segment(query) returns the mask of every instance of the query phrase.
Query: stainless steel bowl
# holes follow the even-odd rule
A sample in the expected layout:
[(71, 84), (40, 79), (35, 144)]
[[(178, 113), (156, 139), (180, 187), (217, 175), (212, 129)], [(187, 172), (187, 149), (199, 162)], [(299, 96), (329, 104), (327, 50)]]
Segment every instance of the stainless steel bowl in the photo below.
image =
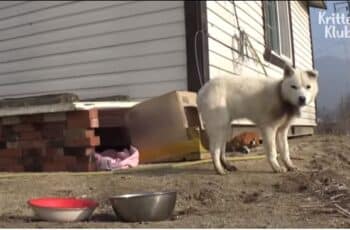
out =
[(111, 197), (110, 200), (115, 214), (119, 217), (124, 221), (130, 222), (151, 221), (159, 221), (167, 219), (171, 216), (175, 206), (176, 200), (176, 191), (171, 191), (169, 192), (156, 192), (150, 193), (128, 194), (116, 196)]

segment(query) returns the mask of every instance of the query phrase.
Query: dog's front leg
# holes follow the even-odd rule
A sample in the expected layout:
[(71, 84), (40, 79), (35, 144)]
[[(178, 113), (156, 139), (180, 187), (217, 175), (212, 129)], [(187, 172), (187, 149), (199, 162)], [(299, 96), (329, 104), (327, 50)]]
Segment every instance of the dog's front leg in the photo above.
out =
[(277, 128), (273, 127), (263, 127), (261, 130), (262, 135), (263, 139), (264, 148), (269, 162), (274, 172), (283, 172), (286, 170), (280, 166), (277, 160), (276, 141), (276, 136)]
[(277, 136), (277, 140), (281, 149), (281, 157), (283, 162), (289, 171), (293, 171), (293, 170), (297, 169), (292, 162), (290, 158), (289, 146), (288, 141), (288, 134), (289, 126), (282, 126), (278, 131)]

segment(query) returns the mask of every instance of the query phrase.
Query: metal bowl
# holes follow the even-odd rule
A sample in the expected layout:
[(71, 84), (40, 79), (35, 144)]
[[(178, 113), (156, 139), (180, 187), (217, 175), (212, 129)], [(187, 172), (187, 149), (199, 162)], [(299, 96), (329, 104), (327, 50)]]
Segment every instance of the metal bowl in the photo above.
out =
[(168, 192), (155, 192), (132, 194), (128, 194), (110, 197), (110, 201), (114, 210), (115, 214), (119, 217), (124, 221), (130, 222), (151, 221), (159, 221), (167, 219), (171, 216), (175, 206), (176, 200), (176, 191), (170, 191)]

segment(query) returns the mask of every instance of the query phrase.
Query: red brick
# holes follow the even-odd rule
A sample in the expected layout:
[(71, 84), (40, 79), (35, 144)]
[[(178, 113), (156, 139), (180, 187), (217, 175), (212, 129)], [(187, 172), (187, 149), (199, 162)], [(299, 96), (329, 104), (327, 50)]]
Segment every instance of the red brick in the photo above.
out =
[(43, 123), (42, 129), (43, 127), (43, 129), (58, 130), (64, 130), (66, 127), (66, 122), (52, 122), (50, 123)]
[(74, 171), (80, 172), (97, 171), (97, 168), (95, 162), (91, 162), (91, 163), (87, 161), (78, 161), (74, 169)]
[(37, 148), (41, 148), (45, 147), (46, 144), (45, 141), (41, 140), (41, 141), (36, 140), (38, 141), (23, 141), (11, 142), (7, 142), (7, 148), (17, 148), (26, 149)]
[(20, 159), (19, 158), (5, 157), (1, 157), (0, 160), (0, 166), (5, 165), (9, 165), (18, 164), (20, 163)]
[(16, 132), (30, 132), (35, 131), (40, 129), (39, 126), (40, 125), (30, 124), (18, 124), (13, 126), (13, 130)]
[(41, 140), (42, 138), (42, 136), (40, 132), (36, 131), (33, 131), (29, 132), (23, 132), (19, 134), (20, 138), (19, 136), (20, 140)]
[(1, 124), (4, 125), (9, 125), (20, 124), (21, 122), (20, 117), (18, 116), (10, 116), (6, 117), (3, 117), (1, 120)]
[(77, 162), (75, 158), (70, 156), (60, 156), (55, 159), (55, 161), (45, 161), (43, 165), (43, 171), (74, 171), (74, 168)]
[(41, 114), (36, 114), (32, 115), (26, 115), (20, 116), (21, 123), (39, 123), (43, 122), (43, 115)]
[(74, 170), (77, 164), (77, 161), (75, 157), (71, 156), (64, 156), (64, 161), (65, 161), (67, 166), (67, 170), (71, 171), (75, 171)]
[(46, 141), (46, 146), (49, 148), (63, 148), (65, 143), (64, 138), (63, 140), (63, 136), (62, 138), (58, 138), (54, 139), (55, 138), (51, 138), (47, 140)]
[(67, 171), (67, 168), (65, 163), (56, 163), (50, 162), (46, 162), (43, 164), (42, 171), (47, 172), (54, 172)]
[(24, 172), (25, 170), (23, 165), (17, 164), (13, 164), (9, 165), (0, 165), (0, 171), (5, 172)]
[(49, 139), (53, 138), (62, 137), (64, 136), (64, 131), (66, 128), (66, 123), (64, 122), (56, 122), (54, 123), (44, 123), (42, 127), (41, 132), (43, 137)]
[(99, 122), (98, 118), (82, 118), (76, 117), (78, 118), (69, 118), (67, 121), (67, 125), (68, 129), (75, 128), (98, 128), (99, 126)]
[(64, 154), (66, 155), (70, 155), (78, 157), (80, 156), (84, 157), (88, 156), (92, 153), (95, 152), (94, 148), (75, 147), (65, 147), (64, 150)]
[(49, 161), (55, 161), (56, 159), (61, 157), (64, 156), (64, 149), (62, 148), (47, 148), (45, 153), (46, 155), (45, 154), (45, 159)]
[(22, 155), (22, 157), (24, 157), (28, 155), (34, 156), (38, 156), (43, 157), (46, 155), (46, 149), (42, 147), (38, 148), (33, 148), (21, 149)]
[(46, 151), (46, 155), (51, 155), (60, 156), (64, 156), (64, 149), (62, 148), (47, 148)]
[(15, 132), (13, 129), (13, 126), (9, 125), (5, 125), (1, 126), (1, 133), (5, 136), (9, 134), (11, 134)]
[(10, 158), (5, 157), (1, 157), (0, 160), (0, 171), (5, 172), (15, 172), (24, 171), (24, 167), (21, 164), (20, 159)]
[(25, 171), (34, 171), (39, 172), (37, 171), (42, 171), (42, 166), (44, 157), (43, 157), (45, 153), (44, 152), (45, 150), (41, 148), (33, 148), (31, 149), (26, 149), (22, 150), (22, 163), (24, 167)]
[(6, 148), (9, 149), (15, 149), (19, 148), (20, 145), (19, 142), (6, 142)]
[(92, 110), (87, 110), (68, 112), (67, 115), (67, 127), (70, 128), (87, 128), (91, 127), (92, 128), (96, 128), (99, 126), (98, 117), (98, 110), (96, 109), (90, 109)]
[(67, 112), (67, 118), (69, 119), (74, 118), (72, 119), (79, 118), (88, 118), (92, 119), (94, 118), (98, 118), (98, 109), (92, 109), (88, 110), (84, 110), (76, 111)]
[[(63, 162), (64, 163), (69, 164), (76, 163), (76, 157), (72, 156), (68, 156), (62, 155), (61, 156), (57, 156), (55, 157), (55, 161), (52, 163), (56, 163), (58, 164)], [(45, 160), (45, 164), (46, 162), (50, 162), (52, 161)]]
[(6, 149), (6, 142), (2, 140), (0, 142), (0, 149)]
[(77, 156), (76, 158), (78, 163), (77, 165), (77, 169), (81, 171), (97, 171), (96, 163), (93, 156)]
[(15, 132), (9, 133), (11, 132), (8, 132), (3, 135), (3, 140), (7, 142), (14, 142), (19, 141), (20, 137), (19, 139), (19, 134)]
[(67, 117), (66, 113), (64, 112), (61, 112), (57, 113), (47, 113), (43, 115), (44, 117), (44, 122), (55, 122), (66, 121)]
[(16, 158), (20, 158), (22, 155), (22, 151), (19, 149), (1, 149), (0, 152), (0, 162), (3, 157)]
[(69, 139), (65, 140), (65, 147), (83, 147), (94, 146), (98, 146), (100, 143), (100, 138), (95, 136), (95, 137), (88, 138), (74, 139)]
[(86, 138), (90, 138), (95, 136), (95, 133), (93, 129), (68, 129), (64, 131), (65, 140), (66, 139), (73, 139)]

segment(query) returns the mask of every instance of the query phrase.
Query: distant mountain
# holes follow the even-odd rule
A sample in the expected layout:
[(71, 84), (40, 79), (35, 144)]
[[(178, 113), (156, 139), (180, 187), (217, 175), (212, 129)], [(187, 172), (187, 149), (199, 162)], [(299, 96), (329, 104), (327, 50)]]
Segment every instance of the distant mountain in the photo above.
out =
[(319, 72), (319, 86), (320, 90), (317, 102), (319, 110), (325, 108), (328, 110), (333, 110), (337, 106), (341, 99), (341, 96), (345, 95), (350, 94), (350, 60), (340, 58), (331, 56), (325, 56), (316, 58), (315, 63), (316, 68)]

